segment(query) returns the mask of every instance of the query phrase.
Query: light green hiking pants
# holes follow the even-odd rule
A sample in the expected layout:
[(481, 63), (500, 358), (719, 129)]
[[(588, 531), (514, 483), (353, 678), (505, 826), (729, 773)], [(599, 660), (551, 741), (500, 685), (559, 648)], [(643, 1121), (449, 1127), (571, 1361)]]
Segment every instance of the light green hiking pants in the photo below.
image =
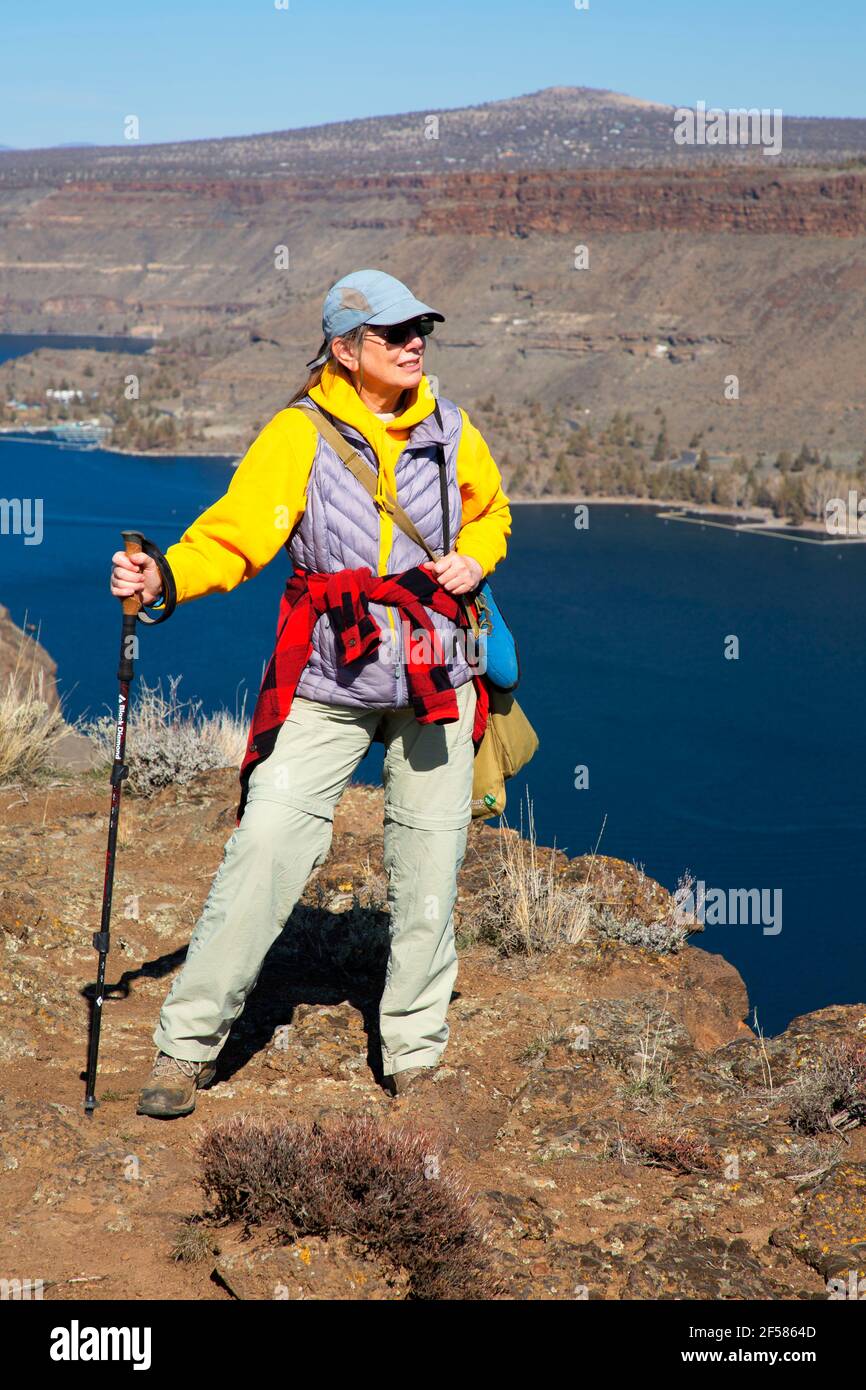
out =
[(411, 707), (370, 711), (295, 697), (270, 756), (255, 766), (241, 823), (228, 840), (210, 892), (190, 941), (186, 960), (164, 1003), (153, 1039), (160, 1050), (183, 1060), (214, 1060), (259, 977), (265, 955), (283, 929), (314, 867), (324, 863), (331, 845), (334, 809), (381, 721), (384, 740), (384, 861), (389, 880), (391, 948), (379, 1013), (384, 1075), (438, 1062), (450, 1035), (446, 1014), (458, 968), (453, 926), (457, 874), (464, 858), (471, 815), (475, 689), (471, 679), (456, 689), (460, 720), (445, 725), (420, 725)]

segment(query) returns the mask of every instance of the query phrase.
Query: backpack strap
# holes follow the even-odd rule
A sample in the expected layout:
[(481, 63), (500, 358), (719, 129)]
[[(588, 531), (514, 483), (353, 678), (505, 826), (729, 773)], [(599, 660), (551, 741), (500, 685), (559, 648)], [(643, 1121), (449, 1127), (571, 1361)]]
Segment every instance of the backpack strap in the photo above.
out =
[[(440, 490), (443, 531), (444, 551), (446, 555), (450, 550), (450, 510), (448, 500), (446, 469), (446, 458), (444, 445), (440, 443), (437, 447), (437, 455), (439, 466)], [(476, 607), (470, 606), (465, 595), (458, 595), (458, 599), (467, 619), (467, 625), (471, 627), (477, 639), (480, 634), (481, 629), (477, 613), (478, 598), (474, 601)], [(438, 425), (442, 430), (442, 419), (438, 400), (436, 400), (433, 413)]]
[[(376, 495), (376, 483), (369, 465), (328, 418), (315, 402), (297, 402), (293, 408), (303, 411), (326, 441), (334, 450), (349, 470), (375, 501)], [(400, 503), (395, 499), (388, 509), (394, 521), (406, 535), (425, 551), (430, 560), (442, 558), (432, 550)], [(443, 517), (444, 554), (450, 550), (449, 517), (444, 445), (438, 445), (438, 457)], [(458, 599), (474, 632), (479, 633), (477, 617), (463, 595), (457, 595)], [(438, 400), (433, 410), (440, 428), (442, 423)]]
[[(444, 554), (450, 552), (450, 510), (448, 502), (446, 471), (446, 462), (444, 445), (440, 443), (437, 447), (437, 455), (439, 467), (441, 506), (442, 511)], [(442, 430), (442, 420), (438, 400), (436, 400), (434, 407), (434, 416), (438, 425)]]
[[(376, 484), (369, 465), (328, 419), (315, 403), (303, 403), (293, 407), (303, 411), (372, 498), (376, 497)], [(432, 560), (440, 558), (431, 549), (399, 502), (395, 500), (388, 509), (396, 522), (404, 532), (420, 546)]]

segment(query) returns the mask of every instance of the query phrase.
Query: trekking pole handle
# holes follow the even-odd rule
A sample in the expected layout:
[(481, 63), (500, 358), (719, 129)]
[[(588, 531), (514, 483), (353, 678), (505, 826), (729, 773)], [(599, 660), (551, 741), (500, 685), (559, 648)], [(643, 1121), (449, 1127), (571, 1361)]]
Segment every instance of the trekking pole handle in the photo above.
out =
[[(124, 541), (126, 555), (142, 552), (144, 540), (143, 534), (128, 530), (121, 533)], [(137, 594), (133, 594), (122, 599), (122, 610), (124, 615), (136, 616), (142, 605), (141, 597)]]
[(126, 554), (142, 552), (156, 563), (160, 575), (162, 587), (161, 610), (155, 615), (147, 612), (139, 594), (123, 600), (124, 619), (129, 615), (146, 625), (153, 625), (164, 621), (173, 614), (177, 601), (176, 585), (172, 571), (166, 557), (156, 544), (137, 531), (131, 530), (121, 532), (124, 541)]
[[(118, 678), (121, 682), (130, 682), (134, 676), (134, 657), (136, 650), (137, 639), (136, 634), (137, 616), (142, 606), (140, 594), (132, 594), (122, 599), (122, 629)], [(122, 534), (127, 555), (141, 551), (143, 538), (139, 532), (125, 530)]]

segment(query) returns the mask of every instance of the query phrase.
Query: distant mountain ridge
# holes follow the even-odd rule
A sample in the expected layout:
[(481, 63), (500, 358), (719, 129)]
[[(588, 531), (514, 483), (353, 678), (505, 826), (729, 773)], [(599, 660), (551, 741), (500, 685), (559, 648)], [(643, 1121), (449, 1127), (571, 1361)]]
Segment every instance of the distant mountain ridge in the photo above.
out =
[[(0, 184), (64, 181), (70, 177), (91, 180), (135, 177), (139, 179), (332, 177), (336, 176), (548, 169), (627, 168), (761, 161), (758, 146), (677, 145), (673, 138), (675, 113), (679, 108), (601, 89), (554, 86), (538, 92), (460, 108), (445, 108), (357, 119), (256, 135), (152, 144), (129, 144), (61, 149), (0, 151)], [(866, 157), (866, 120), (784, 116), (782, 153), (765, 163), (831, 163)]]

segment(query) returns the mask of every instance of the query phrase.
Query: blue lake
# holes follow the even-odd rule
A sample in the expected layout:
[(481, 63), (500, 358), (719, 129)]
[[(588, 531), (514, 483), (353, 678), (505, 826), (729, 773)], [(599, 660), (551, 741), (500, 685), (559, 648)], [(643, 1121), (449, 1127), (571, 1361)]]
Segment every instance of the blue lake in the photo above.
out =
[(42, 348), (68, 349), (75, 348), (85, 348), (98, 351), (111, 351), (135, 353), (144, 353), (152, 346), (155, 340), (151, 339), (116, 336), (100, 336), (57, 334), (28, 335), (0, 333), (0, 363)]
[[(760, 925), (710, 926), (692, 942), (726, 957), (742, 972), (763, 1030), (776, 1033), (796, 1014), (864, 998), (862, 861), (866, 821), (866, 740), (862, 729), (866, 655), (866, 547), (802, 544), (661, 520), (650, 507), (593, 506), (588, 530), (576, 530), (570, 504), (516, 505), (509, 555), (494, 577), (496, 597), (519, 637), (523, 674), (519, 698), (540, 733), (541, 747), (524, 776), (509, 785), (508, 822), (517, 826), (524, 786), (532, 796), (538, 839), (576, 856), (593, 848), (606, 817), (600, 852), (636, 862), (672, 890), (686, 868), (709, 888), (781, 890), (782, 930), (774, 935)], [(135, 458), (39, 443), (0, 441), (0, 495), (44, 499), (42, 544), (26, 546), (22, 536), (0, 535), (0, 597), (17, 623), (32, 622), (57, 663), (69, 716), (114, 708), (120, 607), (108, 592), (109, 561), (124, 528), (138, 527), (165, 550), (226, 487), (232, 471), (227, 460)], [(255, 581), (180, 608), (169, 623), (142, 631), (140, 673), (150, 680), (183, 673), (178, 694), (202, 699), (207, 709), (234, 705), (246, 690), (249, 714), (273, 640), (287, 562), (282, 552)], [(377, 781), (382, 749), (377, 747), (359, 770), (365, 780)], [(575, 789), (575, 767), (588, 767), (589, 787)], [(739, 639), (739, 659), (725, 659), (726, 638)]]

